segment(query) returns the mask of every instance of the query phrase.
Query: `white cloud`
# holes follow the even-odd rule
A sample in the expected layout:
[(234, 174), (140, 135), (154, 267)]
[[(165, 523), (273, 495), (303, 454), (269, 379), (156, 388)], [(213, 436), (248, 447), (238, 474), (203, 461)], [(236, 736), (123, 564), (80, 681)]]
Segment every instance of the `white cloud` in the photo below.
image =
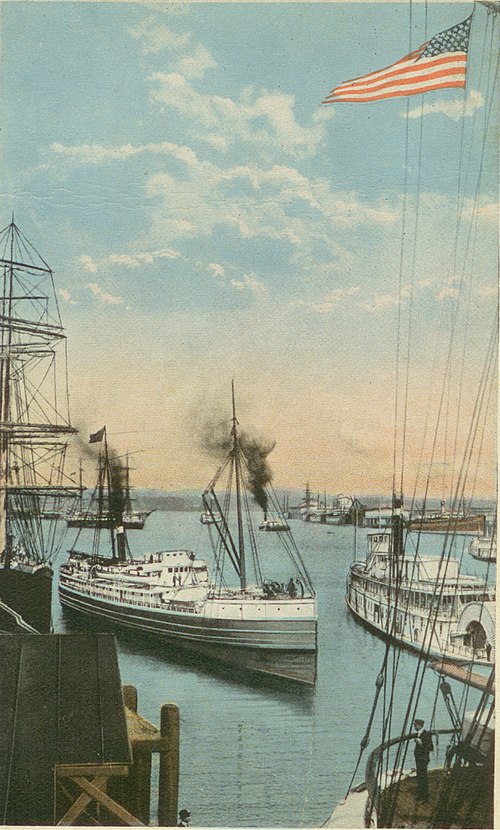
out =
[(188, 78), (199, 79), (203, 77), (207, 69), (216, 68), (216, 63), (211, 54), (205, 47), (200, 44), (194, 50), (180, 58), (173, 68), (177, 72)]
[(362, 308), (372, 313), (377, 312), (398, 304), (399, 300), (398, 296), (386, 293), (387, 294), (374, 294), (370, 302), (364, 302), (360, 304)]
[(459, 295), (459, 289), (450, 285), (449, 285), (439, 291), (436, 298), (438, 301), (442, 301), (446, 299), (456, 299)]
[(209, 263), (208, 268), (215, 276), (222, 277), (225, 275), (225, 270), (223, 266), (217, 263)]
[(230, 284), (232, 287), (241, 292), (247, 290), (256, 295), (260, 295), (261, 296), (265, 294), (267, 290), (264, 284), (253, 274), (249, 274), (244, 276), (241, 280), (231, 279)]
[(484, 98), (480, 92), (475, 90), (470, 90), (464, 105), (463, 100), (450, 100), (442, 99), (434, 100), (414, 108), (408, 112), (400, 112), (401, 117), (407, 117), (411, 119), (419, 118), (421, 115), (438, 114), (444, 115), (454, 121), (459, 121), (464, 117), (471, 117), (476, 110), (484, 106)]
[(95, 259), (88, 255), (84, 255), (80, 256), (80, 260), (83, 264), (84, 270), (94, 274), (101, 272), (109, 271), (113, 266), (118, 266), (129, 269), (145, 265), (150, 265), (161, 259), (172, 260), (179, 258), (181, 256), (180, 252), (168, 248), (147, 252), (140, 252), (124, 253), (120, 254), (114, 253)]
[(69, 291), (65, 289), (59, 288), (58, 291), (59, 296), (63, 299), (63, 301), (69, 304), (74, 305), (76, 304), (76, 301), (72, 299), (71, 295)]
[(244, 142), (259, 147), (261, 151), (273, 156), (286, 154), (299, 157), (309, 157), (315, 154), (326, 136), (326, 115), (313, 117), (311, 126), (303, 126), (298, 123), (294, 113), (295, 99), (293, 95), (247, 87), (241, 92), (239, 100), (215, 95), (205, 95), (198, 92), (180, 71), (167, 73), (157, 71), (149, 79), (156, 85), (151, 94), (151, 100), (173, 111), (191, 121), (192, 134), (197, 140), (208, 142), (212, 147), (224, 151), (234, 144)]
[(189, 45), (190, 41), (190, 37), (189, 33), (179, 34), (153, 17), (150, 17), (133, 27), (127, 29), (128, 34), (137, 40), (141, 42), (144, 54), (158, 54), (166, 49), (177, 51), (186, 49)]
[(296, 303), (319, 313), (324, 314), (328, 313), (340, 306), (345, 306), (351, 297), (358, 295), (362, 289), (358, 286), (352, 286), (346, 289), (344, 288), (337, 288), (330, 291), (318, 302), (301, 300)]
[(87, 286), (90, 290), (94, 296), (104, 303), (110, 305), (118, 305), (124, 303), (124, 298), (120, 296), (112, 295), (104, 291), (101, 286), (96, 283), (88, 283)]
[(50, 150), (71, 160), (85, 164), (100, 164), (106, 161), (120, 161), (145, 153), (167, 155), (187, 164), (196, 162), (196, 155), (191, 148), (169, 142), (152, 143), (134, 146), (129, 144), (107, 147), (99, 144), (65, 145), (55, 142), (50, 145)]
[(85, 270), (91, 273), (97, 273), (98, 268), (98, 264), (94, 261), (92, 257), (87, 255), (83, 255), (80, 257), (80, 261), (81, 261)]

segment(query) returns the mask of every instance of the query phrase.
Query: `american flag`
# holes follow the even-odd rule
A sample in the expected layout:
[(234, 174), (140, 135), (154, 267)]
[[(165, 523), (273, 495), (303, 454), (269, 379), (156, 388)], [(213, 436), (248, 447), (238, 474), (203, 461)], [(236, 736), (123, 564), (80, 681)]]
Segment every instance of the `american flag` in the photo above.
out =
[(381, 70), (344, 82), (332, 90), (322, 103), (327, 104), (342, 102), (362, 102), (375, 101), (395, 97), (404, 97), (445, 88), (465, 88), (467, 55), (472, 15), (464, 21), (436, 35), (400, 60)]

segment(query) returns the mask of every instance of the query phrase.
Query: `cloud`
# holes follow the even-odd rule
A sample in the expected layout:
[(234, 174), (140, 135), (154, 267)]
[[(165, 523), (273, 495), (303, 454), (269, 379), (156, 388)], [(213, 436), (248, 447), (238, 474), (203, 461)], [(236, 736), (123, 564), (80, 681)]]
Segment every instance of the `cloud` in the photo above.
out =
[(206, 48), (200, 44), (192, 52), (180, 58), (173, 68), (176, 72), (181, 74), (188, 78), (199, 79), (203, 77), (207, 69), (216, 68), (216, 63), (210, 52)]
[(59, 288), (58, 291), (59, 296), (68, 304), (75, 305), (76, 301), (72, 299), (71, 295), (69, 291), (65, 289)]
[(197, 140), (209, 143), (213, 148), (225, 152), (234, 144), (248, 143), (273, 156), (286, 154), (303, 158), (313, 156), (325, 138), (327, 116), (322, 113), (312, 118), (312, 125), (304, 126), (298, 123), (294, 113), (295, 99), (293, 95), (275, 91), (260, 90), (250, 87), (243, 89), (238, 100), (216, 95), (206, 95), (198, 92), (181, 71), (166, 73), (157, 71), (148, 78), (155, 85), (150, 97), (153, 102), (170, 109), (187, 120), (191, 133)]
[(151, 252), (143, 252), (125, 253), (119, 254), (113, 253), (102, 257), (97, 260), (88, 255), (84, 255), (80, 256), (80, 260), (83, 264), (84, 270), (94, 274), (100, 271), (109, 271), (110, 267), (117, 265), (126, 268), (135, 268), (145, 265), (151, 265), (160, 259), (174, 260), (181, 256), (180, 252), (174, 250), (169, 248), (159, 250), (155, 250)]
[(207, 267), (215, 276), (222, 277), (225, 275), (225, 270), (223, 266), (217, 263), (209, 263)]
[(464, 105), (463, 100), (452, 100), (438, 99), (414, 108), (408, 112), (400, 112), (401, 117), (407, 117), (411, 119), (420, 118), (421, 115), (438, 114), (444, 115), (454, 121), (458, 122), (464, 117), (471, 117), (476, 110), (484, 106), (484, 98), (480, 92), (475, 90), (470, 90)]
[(312, 301), (299, 300), (297, 304), (304, 306), (312, 310), (322, 314), (328, 313), (340, 306), (345, 306), (350, 298), (358, 295), (361, 291), (360, 286), (352, 286), (346, 289), (344, 288), (336, 288), (326, 294), (321, 300), (316, 302)]
[(196, 159), (196, 155), (191, 148), (169, 142), (151, 143), (135, 146), (128, 144), (107, 147), (99, 144), (65, 145), (55, 141), (48, 147), (52, 152), (61, 155), (70, 160), (84, 164), (100, 164), (107, 161), (121, 161), (145, 153), (167, 155), (185, 163), (191, 163)]
[(91, 290), (92, 294), (102, 302), (109, 305), (119, 305), (124, 302), (124, 298), (120, 296), (112, 295), (104, 291), (101, 286), (96, 283), (88, 283), (87, 287)]
[(166, 25), (153, 17), (149, 17), (133, 27), (127, 29), (128, 34), (136, 40), (140, 41), (144, 54), (152, 54), (156, 55), (167, 49), (177, 51), (186, 49), (189, 46), (191, 37), (188, 33), (178, 34)]
[(229, 284), (238, 291), (242, 291), (249, 290), (252, 294), (263, 296), (267, 291), (266, 287), (254, 274), (250, 274), (244, 276), (241, 280), (231, 279)]

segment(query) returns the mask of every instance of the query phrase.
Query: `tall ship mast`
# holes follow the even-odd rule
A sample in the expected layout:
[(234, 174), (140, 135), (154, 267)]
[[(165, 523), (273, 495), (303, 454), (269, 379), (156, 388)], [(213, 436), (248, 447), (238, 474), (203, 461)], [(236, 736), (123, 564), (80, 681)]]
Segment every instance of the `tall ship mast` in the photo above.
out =
[(78, 489), (63, 472), (69, 436), (76, 432), (69, 419), (66, 355), (66, 340), (59, 311), (52, 270), (22, 233), (13, 220), (0, 234), (0, 263), (2, 270), (2, 288), (0, 330), (0, 630), (48, 632), (51, 626), (52, 556), (55, 544), (55, 524), (41, 521), (45, 510), (64, 496), (73, 495)]

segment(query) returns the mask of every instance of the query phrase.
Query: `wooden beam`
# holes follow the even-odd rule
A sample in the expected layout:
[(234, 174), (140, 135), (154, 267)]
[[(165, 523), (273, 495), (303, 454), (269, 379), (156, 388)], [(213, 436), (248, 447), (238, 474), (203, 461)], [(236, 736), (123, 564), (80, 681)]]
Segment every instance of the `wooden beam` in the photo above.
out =
[[(72, 825), (74, 822), (86, 808), (93, 799), (89, 794), (82, 793), (68, 810), (59, 822), (58, 825)], [(99, 776), (93, 779), (93, 784), (98, 787), (101, 788), (106, 785), (106, 776)]]
[(100, 789), (92, 782), (85, 778), (78, 777), (73, 779), (78, 786), (94, 800), (106, 808), (112, 814), (129, 826), (145, 826), (139, 820)]

